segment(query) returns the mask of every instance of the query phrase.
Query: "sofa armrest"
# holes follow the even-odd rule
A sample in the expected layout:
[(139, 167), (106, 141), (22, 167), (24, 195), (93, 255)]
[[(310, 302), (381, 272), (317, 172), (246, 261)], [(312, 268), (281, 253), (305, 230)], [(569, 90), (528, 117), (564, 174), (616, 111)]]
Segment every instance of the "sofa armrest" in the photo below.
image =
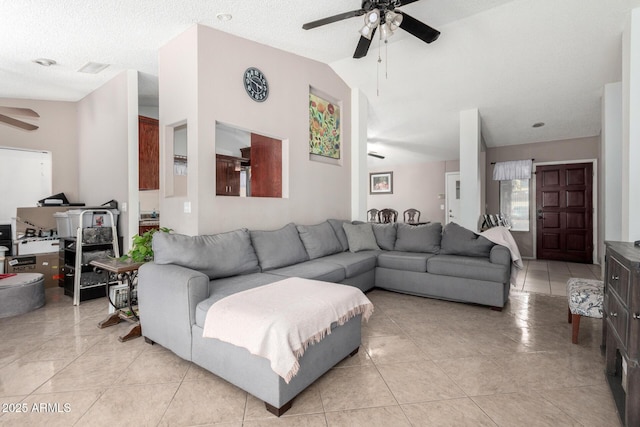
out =
[(184, 359), (191, 360), (191, 328), (195, 321), (195, 312), (197, 304), (209, 296), (209, 278), (204, 274), (194, 270), (171, 264), (162, 265), (149, 262), (141, 266), (138, 273), (138, 299), (142, 332), (144, 336), (171, 350)]
[(490, 262), (493, 263), (502, 265), (507, 266), (511, 266), (511, 255), (509, 250), (507, 247), (500, 245), (495, 245), (491, 248), (490, 255)]

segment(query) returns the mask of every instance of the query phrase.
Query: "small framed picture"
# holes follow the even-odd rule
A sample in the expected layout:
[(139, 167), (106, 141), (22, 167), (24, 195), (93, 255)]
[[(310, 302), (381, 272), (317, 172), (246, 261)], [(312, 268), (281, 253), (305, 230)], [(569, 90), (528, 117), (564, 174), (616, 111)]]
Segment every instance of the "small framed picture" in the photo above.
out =
[(370, 194), (393, 194), (393, 172), (378, 172), (376, 173), (370, 173)]

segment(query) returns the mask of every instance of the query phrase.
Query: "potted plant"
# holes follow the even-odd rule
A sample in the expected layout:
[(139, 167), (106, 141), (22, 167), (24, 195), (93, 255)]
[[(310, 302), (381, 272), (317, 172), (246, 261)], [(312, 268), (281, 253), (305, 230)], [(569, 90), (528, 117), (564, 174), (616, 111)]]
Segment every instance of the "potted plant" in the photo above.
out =
[(135, 235), (132, 240), (132, 246), (127, 254), (123, 255), (120, 259), (125, 260), (131, 260), (134, 262), (145, 262), (153, 260), (153, 255), (152, 242), (153, 234), (159, 231), (166, 232), (171, 232), (172, 230), (162, 226), (161, 228), (148, 230), (141, 235)]

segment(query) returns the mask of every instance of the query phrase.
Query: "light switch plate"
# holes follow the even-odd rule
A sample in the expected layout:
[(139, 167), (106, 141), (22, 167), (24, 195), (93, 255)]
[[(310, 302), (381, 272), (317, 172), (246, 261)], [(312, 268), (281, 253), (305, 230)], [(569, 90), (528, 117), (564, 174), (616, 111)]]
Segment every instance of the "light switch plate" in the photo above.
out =
[(189, 201), (185, 201), (187, 202), (184, 202), (184, 213), (191, 213), (191, 203)]

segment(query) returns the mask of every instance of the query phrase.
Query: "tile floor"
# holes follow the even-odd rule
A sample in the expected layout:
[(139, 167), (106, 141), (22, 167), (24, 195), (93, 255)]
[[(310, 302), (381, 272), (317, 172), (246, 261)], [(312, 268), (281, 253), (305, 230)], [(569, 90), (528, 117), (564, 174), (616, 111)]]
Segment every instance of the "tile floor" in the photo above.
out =
[(597, 279), (601, 280), (601, 265), (569, 263), (556, 261), (534, 260), (523, 260), (524, 268), (518, 273), (518, 285), (516, 289), (528, 292), (566, 296), (566, 282), (571, 277)]
[(547, 426), (620, 426), (616, 410), (603, 373), (603, 358), (600, 352), (601, 321), (587, 318), (581, 322), (579, 345), (571, 345), (571, 328), (567, 323), (566, 302), (561, 285), (568, 275), (600, 274), (596, 266), (529, 261), (503, 312), (495, 312), (485, 307), (421, 298), (378, 290), (368, 293), (377, 310), (364, 328), (361, 352), (329, 371), (295, 400), (292, 409), (279, 419), (266, 412), (263, 403), (233, 386), (162, 348), (145, 344), (143, 338), (121, 343), (116, 339), (129, 328), (126, 323), (100, 330), (96, 326), (106, 313), (105, 299), (84, 302), (76, 308), (58, 289), (47, 290), (47, 306), (32, 313), (0, 320), (0, 426), (111, 426), (116, 425), (157, 426), (223, 425), (228, 426)]

